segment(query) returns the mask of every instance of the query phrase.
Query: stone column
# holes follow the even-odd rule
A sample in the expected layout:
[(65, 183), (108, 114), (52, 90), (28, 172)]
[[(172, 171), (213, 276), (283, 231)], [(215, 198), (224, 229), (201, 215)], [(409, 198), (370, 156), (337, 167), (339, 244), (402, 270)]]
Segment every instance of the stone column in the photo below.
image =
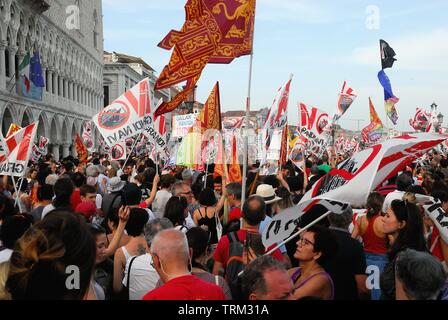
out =
[(60, 74), (60, 76), (58, 76), (59, 86), (58, 96), (63, 97), (63, 88), (64, 90), (63, 83), (63, 78)]
[(16, 77), (15, 72), (16, 69), (15, 56), (18, 49), (17, 47), (10, 47), (8, 50), (9, 54), (9, 58), (8, 56), (9, 62), (9, 69), (10, 77)]
[(7, 45), (6, 41), (2, 41), (1, 43), (0, 41), (0, 89), (5, 89), (6, 87), (6, 74), (5, 55), (6, 45)]
[(59, 161), (60, 157), (59, 152), (59, 144), (54, 143), (53, 145), (52, 143), (52, 154), (53, 154), (56, 161)]
[(73, 95), (74, 99), (73, 97), (75, 103), (78, 103), (78, 85), (79, 84), (75, 83), (73, 85), (73, 89), (74, 97)]
[(64, 79), (64, 96), (68, 101), (69, 97), (69, 84), (67, 79)]
[(48, 75), (47, 82), (48, 92), (50, 95), (53, 94), (53, 73), (52, 69), (49, 69), (48, 71)]
[[(45, 86), (47, 86), (47, 82), (46, 73), (47, 68), (43, 66), (42, 67), (42, 76), (44, 79)], [(44, 87), (43, 91), (44, 93), (46, 89)]]
[(53, 89), (52, 93), (57, 96), (58, 94), (58, 78), (57, 74), (53, 73)]
[(63, 155), (62, 153), (62, 158), (65, 158), (69, 156), (70, 154), (70, 144), (68, 143), (64, 143), (63, 145), (62, 143)]

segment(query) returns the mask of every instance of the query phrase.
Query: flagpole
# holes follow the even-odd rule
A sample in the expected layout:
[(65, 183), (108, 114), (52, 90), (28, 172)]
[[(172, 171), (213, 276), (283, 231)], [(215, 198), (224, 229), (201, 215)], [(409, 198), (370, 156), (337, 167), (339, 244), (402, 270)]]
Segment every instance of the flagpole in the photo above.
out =
[(129, 160), (136, 145), (141, 138), (141, 137), (143, 134), (144, 133), (140, 133), (140, 134), (135, 140), (132, 146), (129, 154), (127, 158), (126, 159), (125, 163), (123, 164), (123, 168), (124, 168)]
[(246, 183), (248, 163), (248, 138), (247, 133), (249, 126), (250, 109), (251, 87), (252, 80), (253, 58), (253, 49), (250, 58), (249, 71), (248, 90), (248, 94), (246, 104), (245, 128), (244, 135), (244, 149), (243, 166), (242, 185), (241, 206), (243, 206), (245, 202), (246, 198)]
[(14, 177), (15, 176), (11, 176), (14, 188), (16, 194), (15, 201), (14, 205), (18, 204), (20, 213), (22, 211), (21, 208), (20, 201), (18, 201), (19, 193), (17, 189), (16, 183)]
[(204, 190), (207, 186), (207, 180), (208, 170), (209, 164), (207, 160), (206, 162), (206, 168), (205, 173), (204, 186)]

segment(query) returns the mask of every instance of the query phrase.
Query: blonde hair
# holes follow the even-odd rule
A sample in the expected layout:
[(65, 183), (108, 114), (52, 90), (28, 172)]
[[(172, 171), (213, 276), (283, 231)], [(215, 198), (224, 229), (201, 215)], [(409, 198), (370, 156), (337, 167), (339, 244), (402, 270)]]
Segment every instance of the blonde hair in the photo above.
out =
[(6, 288), (6, 282), (8, 277), (9, 271), (9, 265), (10, 267), (9, 261), (0, 264), (0, 300), (11, 300), (11, 296)]
[(403, 195), (402, 200), (406, 201), (410, 203), (417, 204), (417, 200), (415, 194), (410, 192), (407, 192)]

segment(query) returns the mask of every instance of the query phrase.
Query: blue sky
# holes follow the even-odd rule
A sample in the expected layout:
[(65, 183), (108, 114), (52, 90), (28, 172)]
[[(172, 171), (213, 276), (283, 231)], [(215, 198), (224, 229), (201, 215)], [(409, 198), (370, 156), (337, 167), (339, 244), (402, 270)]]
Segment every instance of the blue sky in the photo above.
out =
[[(392, 69), (386, 69), (396, 96), (400, 98), (397, 108), (400, 117), (396, 130), (411, 130), (408, 122), (418, 106), (428, 108), (434, 100), (439, 106), (439, 111), (445, 114), (445, 127), (448, 120), (448, 0), (379, 1), (347, 0), (336, 1), (322, 0), (258, 0), (256, 13), (252, 94), (252, 110), (270, 106), (278, 88), (288, 80), (290, 73), (294, 74), (288, 108), (289, 124), (298, 124), (298, 102), (303, 102), (333, 114), (336, 110), (338, 94), (345, 79), (358, 93), (357, 99), (339, 123), (345, 128), (356, 129), (358, 122), (348, 119), (364, 119), (360, 124), (361, 128), (369, 123), (368, 97), (371, 97), (381, 119), (386, 123), (382, 88), (377, 79), (377, 74), (380, 69), (379, 50), (379, 38), (386, 40), (396, 52), (398, 60)], [(168, 62), (172, 53), (157, 47), (158, 42), (172, 29), (180, 29), (185, 19), (184, 8), (185, 0), (130, 0), (103, 0), (105, 50), (120, 52), (142, 57), (159, 73)], [(220, 82), (222, 110), (243, 110), (247, 93), (249, 66), (249, 56), (238, 58), (230, 65), (207, 65), (198, 84), (197, 100), (205, 102), (216, 80)], [(379, 28), (366, 27), (373, 16), (371, 6), (379, 12)]]

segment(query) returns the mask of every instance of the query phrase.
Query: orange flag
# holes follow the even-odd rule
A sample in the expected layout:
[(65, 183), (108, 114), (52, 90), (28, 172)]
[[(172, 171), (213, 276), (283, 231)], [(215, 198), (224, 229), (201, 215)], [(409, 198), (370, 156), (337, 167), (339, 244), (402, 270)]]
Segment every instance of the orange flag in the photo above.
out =
[(282, 133), (281, 148), (280, 153), (279, 166), (283, 166), (286, 165), (287, 160), (288, 144), (288, 140), (289, 132), (288, 125), (286, 125), (283, 129)]
[(78, 155), (78, 158), (82, 164), (87, 164), (88, 152), (86, 147), (83, 143), (79, 135), (80, 134), (76, 134), (75, 141), (75, 145), (76, 151)]
[(220, 98), (219, 87), (219, 82), (217, 82), (206, 102), (202, 111), (196, 120), (200, 122), (200, 126), (202, 130), (213, 129), (220, 130), (222, 129), (221, 118)]
[[(221, 130), (222, 127), (221, 122), (220, 93), (219, 92), (219, 82), (217, 82), (209, 96), (201, 112), (197, 118), (194, 126), (190, 129), (190, 133), (191, 132), (198, 130), (202, 135), (209, 129)], [(208, 136), (203, 139), (201, 146), (201, 154), (202, 158), (200, 161), (196, 161), (197, 165), (196, 170), (203, 170), (203, 164), (206, 163), (207, 151), (206, 153), (209, 140)], [(222, 159), (217, 157), (216, 156), (215, 163), (220, 163)], [(219, 146), (223, 141), (215, 141)]]
[(254, 21), (256, 0), (189, 0), (185, 6), (186, 20), (180, 32), (173, 30), (159, 43), (159, 47), (169, 50), (174, 49), (169, 63), (163, 70), (155, 85), (155, 90), (167, 88), (187, 80), (186, 88), (173, 98), (171, 102), (164, 103), (154, 112), (156, 116), (173, 111), (188, 95), (195, 87), (203, 70), (207, 63), (231, 63), (233, 59), (252, 52)]
[(242, 177), (241, 170), (240, 166), (238, 162), (237, 152), (236, 139), (235, 135), (233, 135), (232, 148), (232, 159), (229, 171), (229, 178), (231, 182), (237, 182), (241, 183), (242, 181)]

